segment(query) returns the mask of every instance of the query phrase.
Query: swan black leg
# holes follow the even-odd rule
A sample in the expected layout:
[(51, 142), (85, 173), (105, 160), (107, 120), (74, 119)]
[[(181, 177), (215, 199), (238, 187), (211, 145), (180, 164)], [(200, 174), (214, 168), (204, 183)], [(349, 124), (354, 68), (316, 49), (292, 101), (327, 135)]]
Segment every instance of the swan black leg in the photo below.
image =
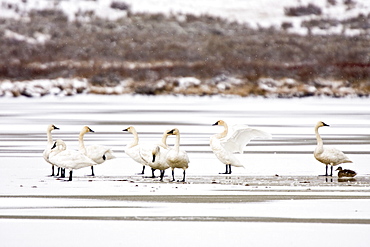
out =
[(173, 177), (172, 182), (176, 181), (175, 180), (174, 175), (174, 168), (172, 171), (172, 179)]
[(95, 176), (94, 171), (93, 165), (92, 167), (91, 165), (91, 169), (92, 173), (91, 176)]
[(165, 170), (161, 170), (160, 173), (160, 181), (163, 181), (163, 177), (164, 177)]
[(333, 176), (333, 166), (331, 166), (331, 172), (330, 176)]
[(56, 176), (58, 177), (60, 173), (61, 168), (59, 167), (58, 167)]
[(69, 173), (69, 180), (67, 181), (72, 181), (72, 175), (73, 171), (71, 170)]
[(65, 178), (65, 168), (61, 168), (61, 178)]
[(185, 171), (184, 169), (183, 174), (183, 180), (180, 182), (185, 182), (186, 169)]
[(229, 165), (229, 170), (228, 174), (229, 174), (233, 173), (231, 171), (231, 165), (229, 163), (228, 167)]
[(153, 168), (151, 169), (152, 171), (152, 177), (150, 178), (155, 178), (155, 176), (154, 171), (157, 170)]
[(51, 176), (54, 176), (54, 165), (52, 165), (52, 172)]
[(145, 165), (144, 165), (141, 173), (138, 174), (144, 174), (145, 169)]

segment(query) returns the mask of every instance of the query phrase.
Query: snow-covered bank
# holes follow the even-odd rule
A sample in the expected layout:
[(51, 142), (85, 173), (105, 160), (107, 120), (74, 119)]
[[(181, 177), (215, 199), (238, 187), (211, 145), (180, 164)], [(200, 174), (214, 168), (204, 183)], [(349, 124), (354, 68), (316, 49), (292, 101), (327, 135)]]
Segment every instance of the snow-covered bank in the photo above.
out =
[(261, 78), (255, 83), (241, 80), (237, 78), (224, 76), (220, 76), (209, 80), (202, 81), (196, 78), (192, 77), (165, 78), (151, 83), (147, 82), (136, 82), (132, 80), (125, 80), (118, 83), (114, 86), (101, 86), (93, 85), (86, 79), (69, 79), (65, 78), (25, 81), (0, 81), (0, 96), (9, 97), (16, 97), (20, 96), (33, 97), (39, 97), (47, 95), (70, 96), (78, 94), (96, 94), (111, 95), (132, 94), (155, 95), (199, 95), (197, 96), (225, 94), (239, 96), (252, 96), (275, 97), (289, 98), (294, 97), (317, 96), (343, 97), (350, 96), (354, 97), (359, 96), (368, 96), (367, 90), (364, 91), (359, 88), (352, 88), (348, 82), (321, 79), (317, 79), (310, 83), (302, 83), (292, 79), (283, 79), (279, 80), (271, 78)]

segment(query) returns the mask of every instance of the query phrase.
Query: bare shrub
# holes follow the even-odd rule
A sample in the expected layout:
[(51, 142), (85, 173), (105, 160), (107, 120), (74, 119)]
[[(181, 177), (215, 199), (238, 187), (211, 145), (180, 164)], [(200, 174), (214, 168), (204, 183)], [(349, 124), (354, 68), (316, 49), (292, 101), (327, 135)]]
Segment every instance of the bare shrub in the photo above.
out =
[(110, 6), (111, 8), (116, 9), (123, 10), (127, 11), (125, 10), (130, 10), (130, 5), (124, 2), (114, 1), (113, 1)]
[(322, 12), (321, 8), (311, 3), (306, 6), (290, 7), (288, 7), (284, 8), (284, 12), (286, 16), (297, 16), (314, 15), (321, 15), (322, 13)]

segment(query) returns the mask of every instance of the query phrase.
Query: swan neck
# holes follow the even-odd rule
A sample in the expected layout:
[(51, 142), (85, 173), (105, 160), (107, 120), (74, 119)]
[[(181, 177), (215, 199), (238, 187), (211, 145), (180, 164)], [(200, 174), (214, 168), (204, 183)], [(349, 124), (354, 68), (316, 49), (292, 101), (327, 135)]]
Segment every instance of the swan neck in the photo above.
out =
[(228, 133), (228, 126), (225, 122), (222, 126), (224, 126), (224, 131), (218, 134), (216, 134), (216, 137), (219, 139), (226, 137)]
[(315, 127), (315, 133), (317, 141), (317, 147), (319, 150), (323, 149), (323, 142), (321, 137), (318, 131), (318, 128), (320, 127)]
[(166, 148), (168, 147), (167, 142), (167, 137), (168, 137), (167, 133), (164, 133), (162, 137), (161, 143), (161, 147), (162, 146)]
[(47, 143), (50, 145), (54, 144), (53, 143), (51, 131), (51, 129), (48, 129), (47, 132)]
[(84, 139), (84, 134), (86, 133), (85, 131), (81, 131), (79, 135), (79, 151), (80, 151), (86, 154), (86, 149), (84, 144), (84, 140), (83, 137)]
[(131, 144), (130, 143), (130, 147), (134, 147), (134, 146), (138, 145), (139, 141), (139, 138), (137, 133), (136, 130), (132, 130), (132, 135), (133, 133), (134, 138)]
[(180, 143), (180, 135), (178, 134), (176, 134), (176, 139), (174, 147), (177, 152), (179, 151)]

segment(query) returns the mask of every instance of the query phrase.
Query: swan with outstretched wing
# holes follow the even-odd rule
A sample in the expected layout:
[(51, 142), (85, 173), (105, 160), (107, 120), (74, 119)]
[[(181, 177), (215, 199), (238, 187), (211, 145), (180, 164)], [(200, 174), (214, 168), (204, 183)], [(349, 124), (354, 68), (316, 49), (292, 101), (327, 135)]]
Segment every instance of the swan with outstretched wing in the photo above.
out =
[(271, 134), (261, 130), (250, 128), (246, 125), (234, 125), (229, 133), (228, 126), (224, 120), (220, 120), (212, 125), (217, 125), (224, 126), (224, 131), (220, 133), (213, 135), (210, 140), (210, 145), (213, 152), (220, 161), (226, 165), (226, 170), (224, 174), (231, 174), (231, 166), (240, 167), (244, 167), (234, 154), (237, 152), (242, 153), (245, 146), (253, 139), (261, 138), (262, 139), (270, 139), (272, 138)]

